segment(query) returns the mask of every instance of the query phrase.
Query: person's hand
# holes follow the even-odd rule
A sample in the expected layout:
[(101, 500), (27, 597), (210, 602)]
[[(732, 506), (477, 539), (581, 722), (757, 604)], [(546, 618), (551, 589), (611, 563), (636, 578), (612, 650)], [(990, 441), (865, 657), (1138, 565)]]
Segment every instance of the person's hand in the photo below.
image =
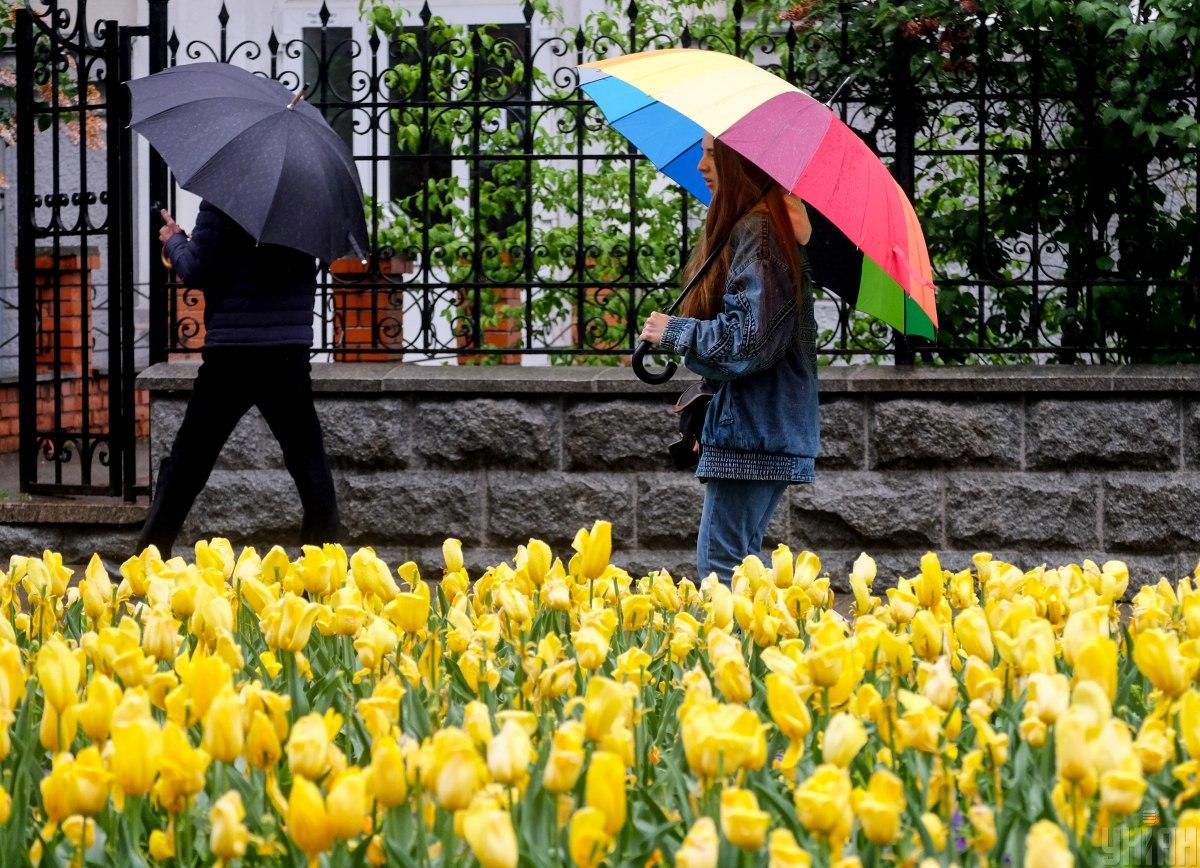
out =
[(811, 236), (811, 226), (804, 203), (798, 196), (788, 193), (784, 197), (795, 240), (802, 245), (807, 244)]
[(159, 235), (160, 242), (164, 244), (172, 237), (183, 232), (170, 213), (167, 209), (162, 208), (159, 213), (165, 223), (160, 230)]
[(661, 340), (670, 317), (663, 313), (655, 311), (650, 314), (644, 326), (640, 336), (642, 340), (654, 345), (659, 344)]

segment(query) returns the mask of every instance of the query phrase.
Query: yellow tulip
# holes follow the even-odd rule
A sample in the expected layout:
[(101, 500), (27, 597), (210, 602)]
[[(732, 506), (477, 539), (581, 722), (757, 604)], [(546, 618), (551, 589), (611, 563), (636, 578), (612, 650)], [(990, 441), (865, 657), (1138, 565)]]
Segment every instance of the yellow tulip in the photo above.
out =
[(608, 655), (610, 638), (596, 627), (590, 626), (584, 626), (574, 634), (572, 642), (579, 665), (584, 669), (590, 671), (595, 671), (604, 663)]
[(856, 788), (852, 795), (853, 808), (860, 821), (864, 835), (874, 844), (885, 845), (894, 842), (900, 834), (900, 818), (906, 804), (901, 780), (889, 771), (880, 768), (872, 774), (866, 789)]
[(800, 847), (793, 834), (787, 829), (779, 828), (771, 832), (768, 841), (768, 851), (769, 857), (768, 868), (811, 868), (812, 862), (812, 856), (807, 851)]
[(67, 707), (61, 715), (56, 710), (54, 706), (48, 703), (43, 707), (43, 713), (39, 728), (39, 742), (45, 749), (54, 753), (68, 749), (75, 738), (78, 722), (78, 704)]
[(314, 780), (322, 778), (329, 769), (331, 741), (326, 719), (319, 713), (313, 712), (297, 720), (287, 741), (286, 750), (289, 767), (293, 773)]
[(477, 790), (483, 785), (486, 770), (477, 753), (471, 738), (462, 730), (452, 726), (437, 731), (426, 748), (421, 749), (430, 758), (422, 770), (422, 779), (425, 785), (433, 794), (442, 808), (449, 811), (461, 810), (469, 806)]
[(325, 803), (317, 786), (305, 777), (295, 777), (293, 781), (287, 805), (287, 831), (296, 845), (308, 855), (310, 859), (314, 859), (321, 853), (331, 848), (333, 841), (333, 833), (326, 810)]
[(37, 675), (45, 700), (60, 716), (67, 707), (76, 703), (81, 671), (78, 659), (62, 640), (55, 637), (45, 642), (38, 651), (36, 666)]
[(1094, 789), (1096, 783), (1089, 733), (1091, 723), (1083, 710), (1071, 708), (1060, 717), (1055, 725), (1055, 742), (1057, 770), (1060, 779), (1075, 786), (1083, 787), (1085, 794), (1090, 794)]
[(168, 813), (178, 814), (185, 810), (193, 797), (202, 790), (205, 784), (205, 774), (211, 758), (205, 751), (192, 748), (184, 730), (169, 720), (163, 729), (162, 751), (159, 764), (159, 775), (153, 789), (155, 799)]
[(714, 681), (727, 701), (740, 704), (748, 702), (752, 696), (753, 690), (749, 668), (739, 652), (722, 656), (720, 660), (716, 661), (714, 668)]
[(389, 602), (399, 593), (399, 589), (390, 572), (388, 565), (376, 555), (373, 549), (365, 547), (355, 552), (349, 561), (350, 573), (352, 580), (362, 594), (373, 594), (385, 603)]
[(330, 788), (326, 800), (327, 819), (330, 834), (337, 840), (347, 840), (363, 833), (364, 829), (364, 821), (369, 815), (369, 803), (367, 793), (367, 775), (356, 767), (351, 767), (337, 776)]
[(920, 605), (926, 609), (933, 609), (942, 601), (945, 585), (944, 574), (936, 554), (928, 551), (920, 560), (921, 574), (916, 580), (913, 589)]
[(587, 738), (594, 741), (601, 739), (614, 725), (626, 719), (631, 709), (631, 697), (624, 687), (616, 681), (602, 677), (594, 677), (589, 679), (584, 698), (584, 724)]
[(107, 620), (114, 602), (114, 586), (98, 554), (93, 554), (85, 572), (85, 578), (79, 582), (80, 595), (83, 601), (86, 615), (92, 622), (97, 624)]
[(379, 740), (373, 745), (371, 764), (369, 768), (371, 792), (377, 802), (387, 809), (405, 803), (408, 794), (407, 773), (404, 753), (395, 739), (389, 736)]
[(606, 857), (613, 844), (612, 838), (606, 831), (607, 816), (600, 810), (592, 807), (583, 807), (574, 813), (570, 821), (568, 835), (568, 846), (571, 858), (578, 868), (598, 868)]
[(1140, 810), (1148, 785), (1142, 773), (1140, 762), (1132, 751), (1119, 763), (1118, 767), (1105, 770), (1100, 776), (1099, 782), (1102, 806), (1111, 814), (1121, 816), (1131, 814)]
[(989, 624), (983, 610), (977, 606), (972, 606), (961, 611), (954, 621), (954, 632), (961, 648), (968, 654), (977, 657), (990, 666), (994, 656), (994, 645)]
[(1172, 699), (1179, 697), (1190, 685), (1197, 669), (1198, 661), (1193, 658), (1188, 658), (1180, 653), (1178, 635), (1159, 629), (1149, 629), (1139, 634), (1134, 641), (1133, 660), (1137, 667), (1156, 689)]
[(625, 763), (621, 758), (611, 752), (600, 750), (593, 753), (587, 772), (585, 786), (585, 804), (589, 807), (600, 809), (605, 817), (605, 830), (611, 836), (615, 836), (624, 825), (626, 817)]
[(855, 717), (846, 713), (840, 713), (833, 716), (827, 724), (823, 734), (822, 754), (825, 761), (841, 768), (847, 768), (867, 741), (867, 733), (861, 722)]
[(596, 521), (590, 531), (580, 528), (571, 544), (577, 554), (571, 558), (568, 568), (570, 573), (584, 581), (600, 578), (608, 567), (612, 549), (611, 530), (611, 523), (607, 521)]
[(174, 858), (176, 853), (173, 826), (165, 830), (155, 829), (150, 834), (148, 841), (148, 849), (153, 859), (160, 862), (166, 861)]
[(696, 820), (686, 835), (675, 855), (675, 868), (716, 868), (719, 854), (719, 840), (715, 824), (710, 817), (704, 816)]
[(528, 776), (528, 769), (535, 756), (529, 735), (517, 722), (509, 720), (487, 746), (487, 765), (493, 779), (498, 782), (509, 785), (521, 785)]
[(720, 814), (722, 834), (735, 846), (740, 849), (749, 851), (761, 849), (770, 823), (770, 816), (765, 812), (760, 810), (757, 800), (752, 792), (744, 789), (729, 788), (722, 791), (720, 803)]
[(865, 553), (861, 553), (854, 563), (849, 576), (849, 583), (856, 602), (856, 615), (865, 615), (876, 607), (880, 602), (878, 598), (871, 596), (870, 591), (878, 570), (875, 561)]
[(922, 609), (915, 614), (910, 626), (913, 650), (918, 655), (926, 660), (936, 660), (943, 652), (944, 638), (943, 627), (933, 612), (927, 609)]
[(989, 806), (976, 803), (968, 811), (968, 816), (974, 833), (972, 845), (981, 854), (987, 854), (996, 845), (997, 835), (994, 810)]
[(827, 840), (834, 849), (848, 836), (853, 817), (851, 811), (851, 785), (846, 771), (828, 763), (817, 767), (811, 776), (795, 789), (794, 796), (797, 814), (801, 822), (811, 833)]
[(1040, 820), (1032, 826), (1026, 836), (1026, 854), (1025, 865), (1029, 868), (1072, 868), (1075, 860), (1068, 847), (1065, 833), (1057, 824), (1048, 820)]
[(320, 606), (289, 592), (282, 597), (264, 608), (260, 621), (263, 637), (269, 648), (282, 651), (299, 652), (307, 645), (312, 629), (321, 610)]
[(483, 868), (515, 868), (518, 861), (518, 845), (511, 817), (506, 810), (496, 809), (468, 810), (463, 821), (463, 834), (476, 858)]
[(235, 790), (230, 790), (220, 797), (213, 805), (209, 812), (211, 827), (209, 841), (211, 853), (221, 860), (240, 859), (245, 855), (249, 841), (249, 831), (243, 823), (245, 812), (240, 793)]
[(147, 716), (123, 722), (114, 722), (112, 729), (113, 752), (109, 762), (117, 784), (125, 796), (142, 796), (150, 792), (157, 774), (163, 747), (163, 737), (161, 727), (151, 718)]
[(1067, 710), (1070, 699), (1070, 684), (1066, 676), (1060, 673), (1048, 674), (1039, 672), (1031, 675), (1027, 683), (1026, 715), (1035, 714), (1041, 722), (1048, 725), (1056, 722)]
[(583, 722), (568, 720), (560, 725), (554, 736), (543, 774), (543, 787), (549, 792), (559, 794), (566, 793), (573, 789), (582, 770), (585, 757), (583, 747), (585, 734)]
[(67, 797), (72, 812), (92, 816), (103, 811), (107, 804), (113, 775), (104, 767), (99, 751), (95, 746), (90, 746), (81, 751), (65, 768)]
[(250, 727), (244, 742), (244, 751), (247, 762), (253, 767), (265, 770), (272, 768), (277, 764), (282, 754), (282, 748), (275, 728), (267, 714), (260, 710), (255, 710), (252, 715)]
[(86, 735), (94, 742), (102, 742), (107, 739), (113, 714), (121, 699), (122, 693), (121, 688), (105, 675), (98, 675), (89, 681), (86, 691), (86, 701), (78, 707), (77, 718)]
[(1116, 697), (1118, 658), (1117, 644), (1114, 640), (1105, 636), (1097, 636), (1082, 644), (1077, 648), (1074, 658), (1074, 679), (1076, 683), (1086, 680), (1094, 681), (1102, 687), (1111, 702)]
[(243, 718), (243, 709), (238, 695), (230, 688), (226, 688), (211, 702), (203, 722), (203, 735), (201, 746), (213, 759), (228, 763), (233, 762), (242, 751), (244, 743)]
[(11, 815), (12, 802), (11, 795), (2, 787), (0, 787), (0, 826), (6, 825)]
[(397, 593), (395, 598), (385, 609), (385, 613), (390, 620), (403, 631), (410, 634), (416, 634), (427, 627), (430, 609), (430, 597), (421, 594), (409, 592)]

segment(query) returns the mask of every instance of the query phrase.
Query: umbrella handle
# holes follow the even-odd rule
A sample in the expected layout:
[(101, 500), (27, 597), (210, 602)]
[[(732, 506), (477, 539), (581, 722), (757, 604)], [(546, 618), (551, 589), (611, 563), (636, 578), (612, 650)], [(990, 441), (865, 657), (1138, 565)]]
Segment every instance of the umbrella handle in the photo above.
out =
[(667, 382), (672, 379), (679, 366), (673, 361), (668, 361), (663, 370), (657, 373), (649, 371), (645, 368), (644, 361), (645, 356), (652, 350), (652, 345), (646, 341), (640, 341), (633, 353), (632, 360), (632, 367), (637, 377), (642, 381), (649, 384), (659, 384)]

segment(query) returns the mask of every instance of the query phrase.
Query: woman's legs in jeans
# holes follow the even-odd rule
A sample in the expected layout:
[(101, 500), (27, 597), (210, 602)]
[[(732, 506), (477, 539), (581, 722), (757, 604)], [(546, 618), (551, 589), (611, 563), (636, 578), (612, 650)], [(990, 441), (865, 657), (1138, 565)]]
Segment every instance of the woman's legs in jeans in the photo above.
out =
[(760, 553), (763, 537), (780, 499), (789, 483), (711, 479), (705, 485), (706, 491), (697, 542), (697, 578), (702, 579), (714, 571), (722, 582), (730, 583), (733, 568), (741, 563), (747, 555)]

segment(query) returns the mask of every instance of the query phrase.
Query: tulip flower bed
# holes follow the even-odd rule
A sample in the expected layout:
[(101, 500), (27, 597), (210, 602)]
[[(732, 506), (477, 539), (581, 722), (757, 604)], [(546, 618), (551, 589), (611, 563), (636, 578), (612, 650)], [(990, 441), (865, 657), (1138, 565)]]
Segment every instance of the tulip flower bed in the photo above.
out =
[(731, 584), (632, 576), (611, 563), (611, 527), (600, 522), (578, 534), (565, 564), (537, 539), (518, 549), (514, 560), (469, 577), (458, 541), (447, 540), (439, 583), (426, 584), (410, 562), (393, 571), (369, 549), (307, 548), (295, 562), (281, 549), (235, 553), (226, 540), (199, 542), (192, 562), (146, 551), (122, 564), (119, 584), (95, 558), (77, 585), (57, 555), (11, 558), (0, 601), (0, 848), (6, 864), (242, 864), (558, 866), (951, 864), (1090, 865), (1119, 853), (1186, 861), (1200, 856), (1200, 694), (1193, 683), (1200, 658), (1200, 595), (1189, 580), (1141, 588), (1124, 620), (1117, 606), (1130, 580), (1121, 562), (1026, 571), (980, 554), (971, 569), (952, 574), (926, 553), (915, 576), (873, 597), (875, 564), (864, 554), (853, 567), (853, 601), (838, 607), (815, 554), (778, 547), (769, 565), (747, 558)]

